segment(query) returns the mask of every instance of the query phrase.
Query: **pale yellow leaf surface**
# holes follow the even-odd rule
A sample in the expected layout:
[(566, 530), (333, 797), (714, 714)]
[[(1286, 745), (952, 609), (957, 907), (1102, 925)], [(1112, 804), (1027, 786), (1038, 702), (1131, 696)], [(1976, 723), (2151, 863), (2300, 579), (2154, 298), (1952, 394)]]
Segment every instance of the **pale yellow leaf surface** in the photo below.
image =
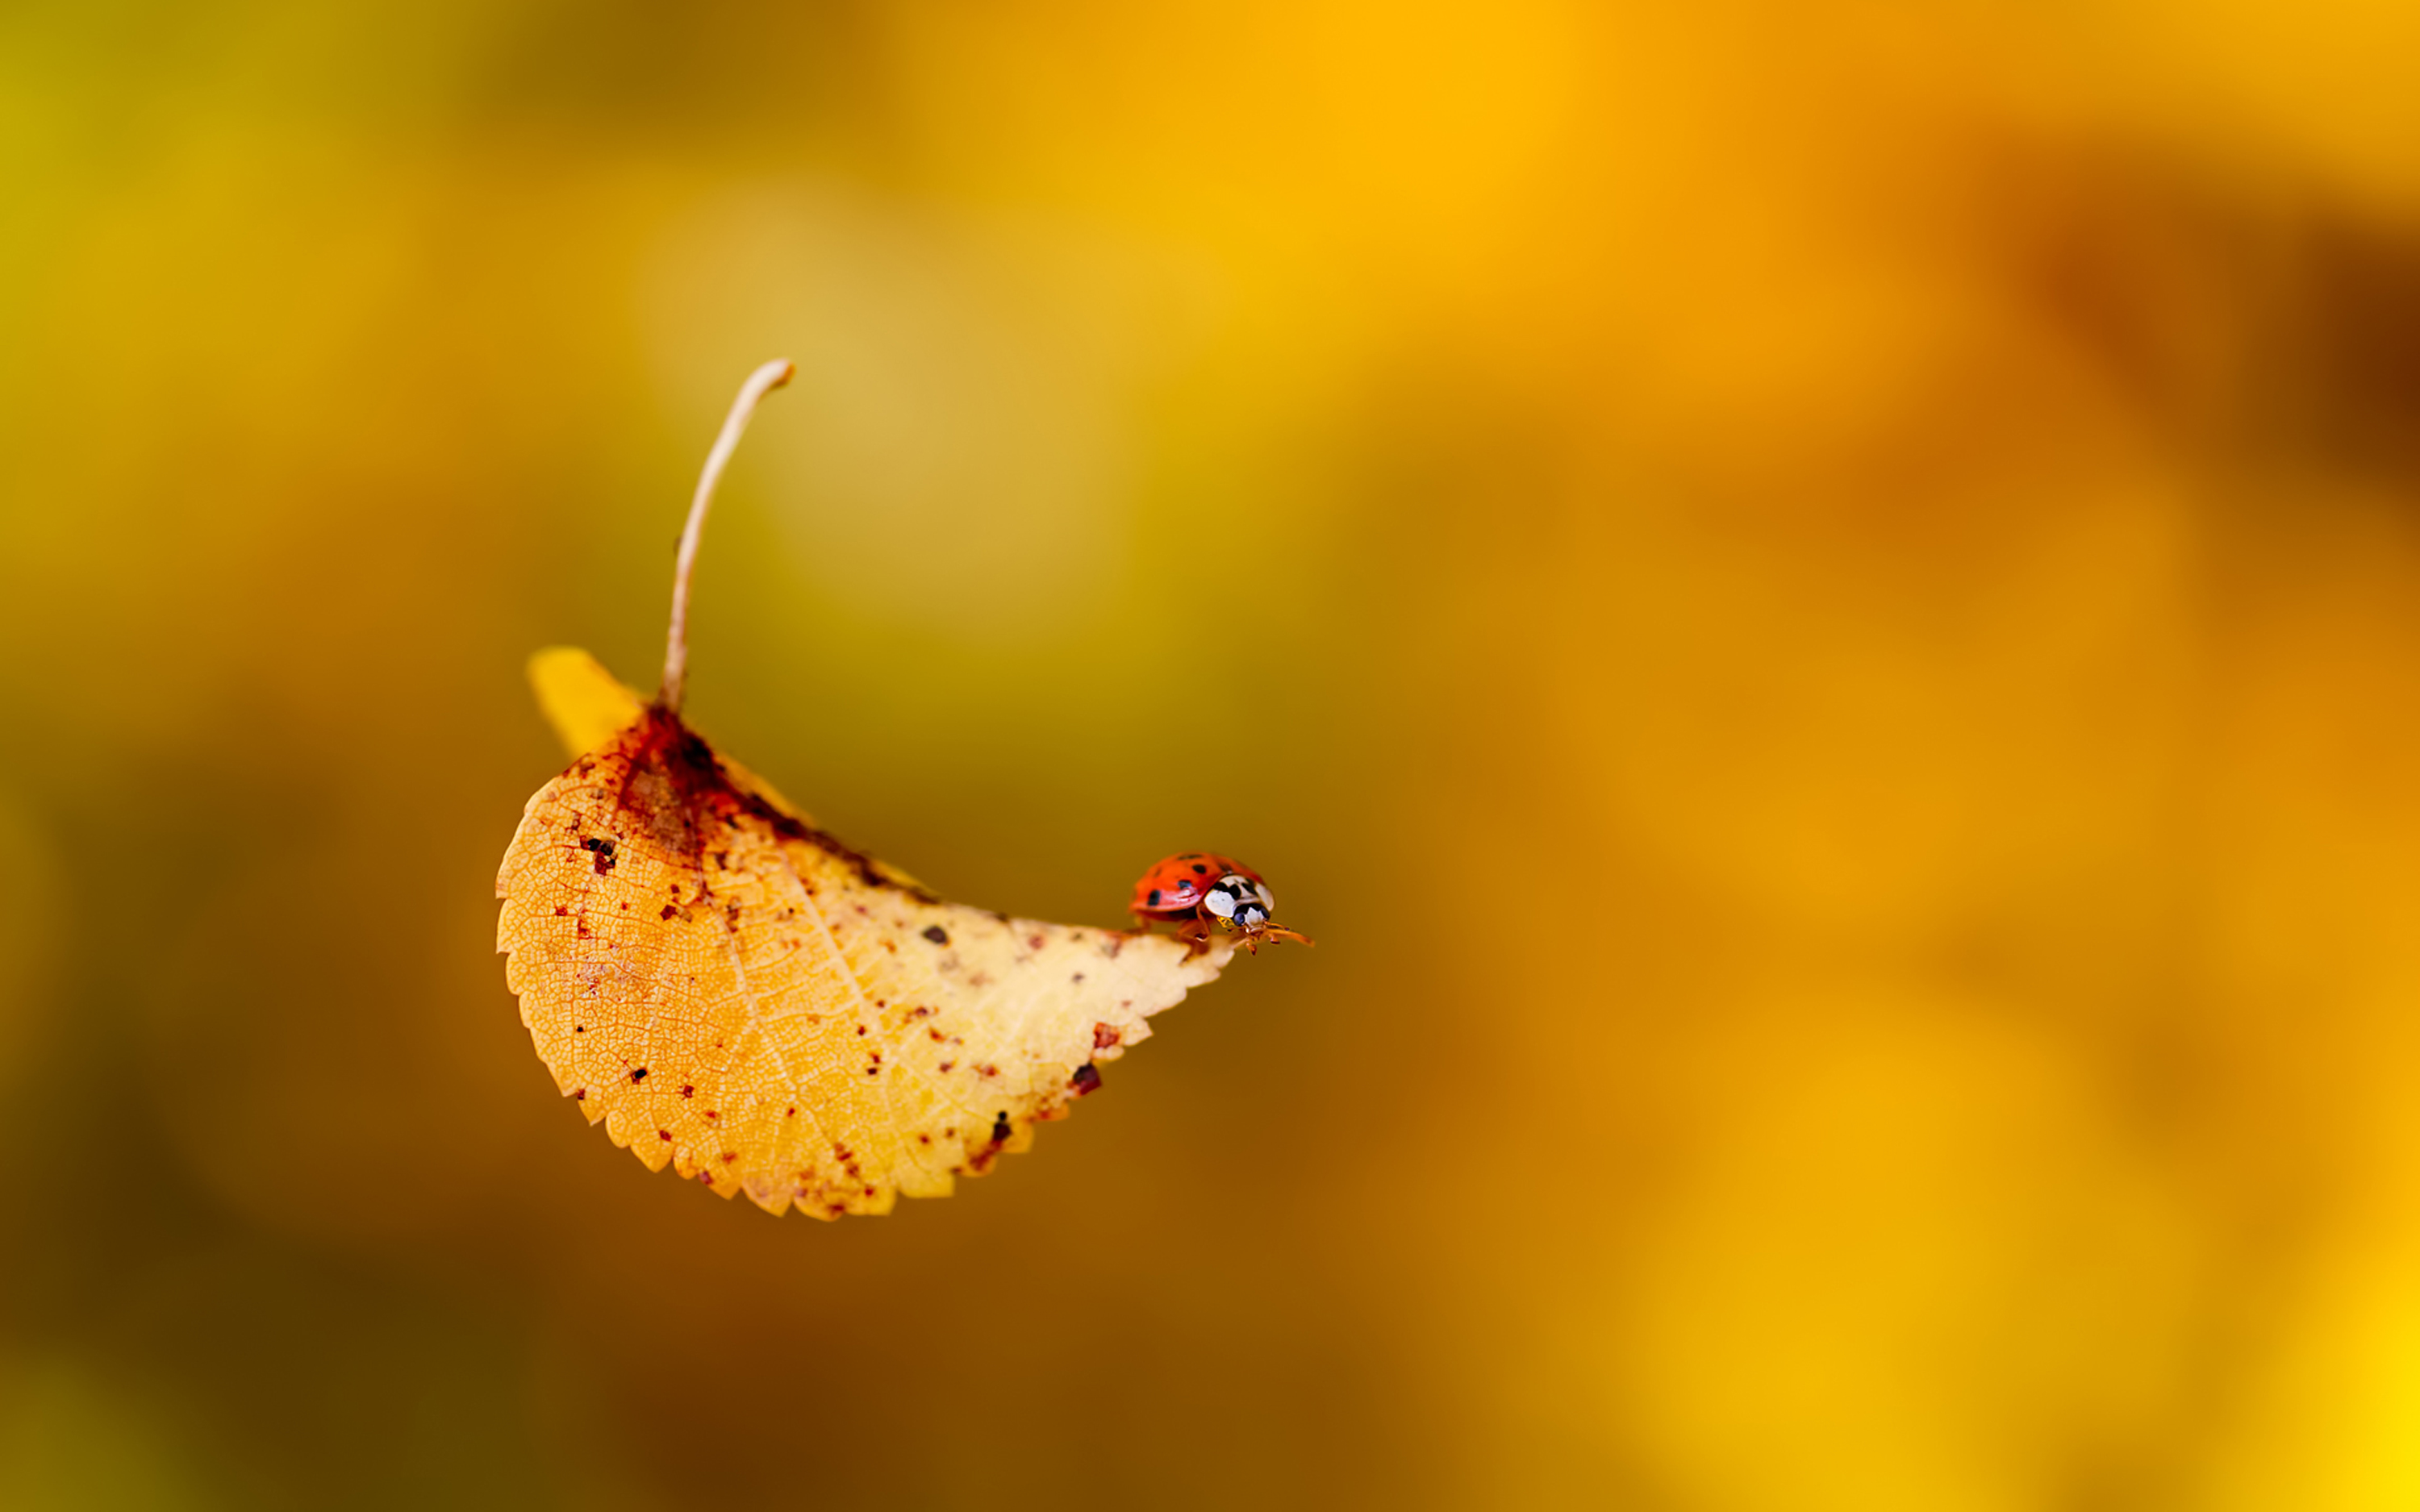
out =
[(578, 759), (531, 798), (499, 874), (499, 948), (536, 1050), (566, 1095), (644, 1161), (780, 1212), (792, 1206), (820, 1217), (888, 1211), (898, 1194), (936, 1196), (1031, 1142), (1031, 1129), (1099, 1084), (1096, 1068), (1150, 1034), (1146, 1020), (1219, 973), (1233, 949), (1221, 938), (1198, 954), (1169, 937), (1022, 920), (949, 903), (816, 829), (760, 779), (718, 756), (673, 715), (636, 698), (582, 652), (547, 651), (531, 665), (542, 704)]

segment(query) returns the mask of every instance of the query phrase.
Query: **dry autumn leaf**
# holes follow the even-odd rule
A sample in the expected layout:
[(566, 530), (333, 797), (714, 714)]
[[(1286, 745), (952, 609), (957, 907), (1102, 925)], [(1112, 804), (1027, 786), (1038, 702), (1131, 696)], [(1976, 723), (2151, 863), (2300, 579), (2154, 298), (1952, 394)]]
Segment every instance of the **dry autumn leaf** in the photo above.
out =
[(1198, 951), (1164, 936), (1027, 921), (941, 901), (908, 877), (824, 834), (763, 781), (717, 753), (679, 720), (688, 575), (714, 483), (757, 398), (787, 378), (786, 364), (770, 364), (750, 378), (708, 461), (682, 543), (663, 695), (644, 703), (582, 651), (541, 652), (531, 669), (542, 705), (578, 759), (532, 797), (499, 873), (499, 946), (536, 1049), (565, 1093), (653, 1169), (665, 1167), (779, 1213), (793, 1205), (820, 1217), (888, 1211), (898, 1194), (935, 1196), (1031, 1142), (1031, 1130), (1099, 1085), (1098, 1066), (1150, 1034), (1146, 1020), (1220, 971), (1234, 947), (1222, 937)]

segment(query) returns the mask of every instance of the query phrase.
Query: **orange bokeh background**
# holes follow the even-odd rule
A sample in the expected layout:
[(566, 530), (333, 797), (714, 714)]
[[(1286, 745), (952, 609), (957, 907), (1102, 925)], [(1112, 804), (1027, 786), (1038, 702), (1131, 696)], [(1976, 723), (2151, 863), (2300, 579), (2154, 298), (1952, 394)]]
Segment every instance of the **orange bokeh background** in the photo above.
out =
[[(19, 5), (0, 22), (0, 1506), (1614, 1506), (1706, 1512), (2420, 1506), (2420, 9), (2385, 4), (1885, 5), (1115, 6), (1097, 0), (588, 8)], [(1258, 866), (1319, 949), (1264, 955), (1184, 1004), (1075, 1118), (956, 1196), (837, 1227), (768, 1216), (642, 1169), (552, 1094), (492, 956), (494, 870), (526, 797), (561, 764), (520, 677), (528, 651), (568, 641), (651, 685), (686, 493), (737, 379), (777, 354), (801, 369), (750, 433), (705, 546), (690, 686), (693, 722), (843, 835), (970, 903), (1106, 924), (1154, 856), (1210, 845)]]

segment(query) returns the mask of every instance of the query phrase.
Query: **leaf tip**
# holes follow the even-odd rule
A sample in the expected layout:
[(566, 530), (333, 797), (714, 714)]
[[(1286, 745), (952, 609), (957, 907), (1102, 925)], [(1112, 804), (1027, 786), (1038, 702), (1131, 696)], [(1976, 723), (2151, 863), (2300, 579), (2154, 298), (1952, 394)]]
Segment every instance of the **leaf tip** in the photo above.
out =
[(585, 649), (550, 646), (532, 655), (527, 672), (542, 712), (571, 755), (576, 757), (601, 746), (640, 716), (645, 706), (640, 697), (622, 685)]

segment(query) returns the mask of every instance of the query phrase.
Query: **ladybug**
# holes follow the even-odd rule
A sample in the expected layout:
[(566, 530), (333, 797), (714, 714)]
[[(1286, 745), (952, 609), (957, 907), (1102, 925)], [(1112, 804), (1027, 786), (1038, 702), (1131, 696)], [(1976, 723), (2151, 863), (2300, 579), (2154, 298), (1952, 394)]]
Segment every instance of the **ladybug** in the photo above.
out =
[(1130, 907), (1140, 926), (1156, 920), (1179, 923), (1178, 934), (1202, 951), (1214, 929), (1242, 934), (1246, 949), (1257, 954), (1257, 944), (1265, 939), (1290, 939), (1308, 945), (1312, 943), (1305, 934), (1272, 924), (1273, 895), (1258, 872), (1216, 853), (1191, 852), (1170, 856), (1154, 865), (1137, 883)]

